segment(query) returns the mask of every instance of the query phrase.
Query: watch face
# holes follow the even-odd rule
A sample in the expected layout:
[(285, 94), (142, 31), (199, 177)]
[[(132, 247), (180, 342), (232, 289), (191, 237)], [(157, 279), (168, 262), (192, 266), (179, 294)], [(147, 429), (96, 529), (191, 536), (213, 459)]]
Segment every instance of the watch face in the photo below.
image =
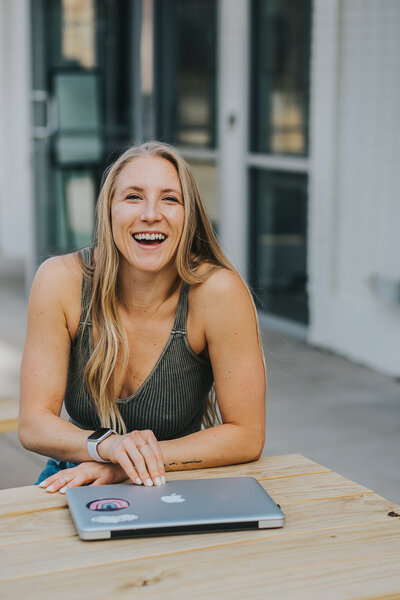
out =
[(100, 428), (94, 432), (90, 435), (88, 436), (88, 440), (95, 441), (99, 439), (111, 429), (108, 428)]

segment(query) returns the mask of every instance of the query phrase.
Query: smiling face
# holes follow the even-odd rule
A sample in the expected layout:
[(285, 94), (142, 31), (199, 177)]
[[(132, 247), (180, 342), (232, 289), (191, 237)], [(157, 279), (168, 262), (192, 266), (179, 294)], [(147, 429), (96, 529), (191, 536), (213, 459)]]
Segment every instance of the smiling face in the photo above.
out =
[(111, 217), (113, 238), (121, 259), (142, 272), (157, 273), (174, 265), (175, 256), (181, 238), (184, 221), (184, 208), (181, 185), (176, 168), (169, 160), (155, 156), (139, 156), (132, 159), (121, 171), (117, 179), (115, 193), (111, 207)]

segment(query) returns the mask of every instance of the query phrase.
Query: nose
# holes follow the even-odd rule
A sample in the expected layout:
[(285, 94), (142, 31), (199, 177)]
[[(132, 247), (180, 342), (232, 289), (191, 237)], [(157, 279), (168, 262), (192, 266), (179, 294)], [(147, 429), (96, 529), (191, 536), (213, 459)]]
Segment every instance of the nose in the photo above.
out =
[(149, 198), (143, 205), (143, 211), (139, 219), (143, 222), (154, 222), (159, 221), (161, 217), (158, 209), (157, 202)]

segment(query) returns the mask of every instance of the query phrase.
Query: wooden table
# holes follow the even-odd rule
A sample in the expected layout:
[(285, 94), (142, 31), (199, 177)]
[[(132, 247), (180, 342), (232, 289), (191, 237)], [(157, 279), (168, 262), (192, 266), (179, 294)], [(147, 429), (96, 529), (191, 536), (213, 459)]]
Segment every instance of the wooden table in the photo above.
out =
[(77, 537), (63, 495), (52, 495), (37, 487), (31, 486), (0, 491), (0, 597), (6, 599), (97, 599), (120, 600), (138, 598), (165, 600), (214, 598), (221, 600), (264, 598), (279, 599), (387, 599), (400, 598), (400, 508), (375, 493), (300, 455), (299, 454), (263, 458), (258, 462), (230, 467), (167, 474), (169, 479), (250, 475), (257, 478), (287, 515), (286, 525), (282, 529), (86, 542)]

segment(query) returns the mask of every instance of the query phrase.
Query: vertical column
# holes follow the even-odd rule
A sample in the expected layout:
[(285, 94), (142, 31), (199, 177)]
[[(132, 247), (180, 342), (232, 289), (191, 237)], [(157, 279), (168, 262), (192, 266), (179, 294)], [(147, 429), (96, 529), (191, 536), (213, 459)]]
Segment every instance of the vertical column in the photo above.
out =
[(320, 340), (321, 333), (329, 321), (330, 303), (336, 292), (336, 262), (337, 186), (337, 148), (338, 102), (340, 90), (339, 62), (340, 20), (340, 0), (314, 0), (312, 37), (310, 131), (310, 159), (311, 165), (309, 187), (309, 255), (308, 263), (309, 281), (310, 319), (309, 339), (313, 341)]
[(10, 0), (2, 0), (0, 14), (1, 40), (0, 64), (1, 70), (1, 113), (2, 137), (0, 141), (2, 162), (1, 171), (0, 205), (1, 209), (1, 251), (10, 258), (24, 259), (26, 283), (29, 288), (35, 264), (34, 239), (33, 178), (31, 156), (31, 120), (30, 111), (31, 45), (29, 0), (14, 2)]
[(224, 250), (243, 276), (247, 275), (248, 218), (247, 197), (248, 196), (246, 158), (248, 142), (249, 82), (249, 30), (250, 8), (249, 0), (220, 0), (219, 7), (219, 135), (220, 161), (220, 239)]

